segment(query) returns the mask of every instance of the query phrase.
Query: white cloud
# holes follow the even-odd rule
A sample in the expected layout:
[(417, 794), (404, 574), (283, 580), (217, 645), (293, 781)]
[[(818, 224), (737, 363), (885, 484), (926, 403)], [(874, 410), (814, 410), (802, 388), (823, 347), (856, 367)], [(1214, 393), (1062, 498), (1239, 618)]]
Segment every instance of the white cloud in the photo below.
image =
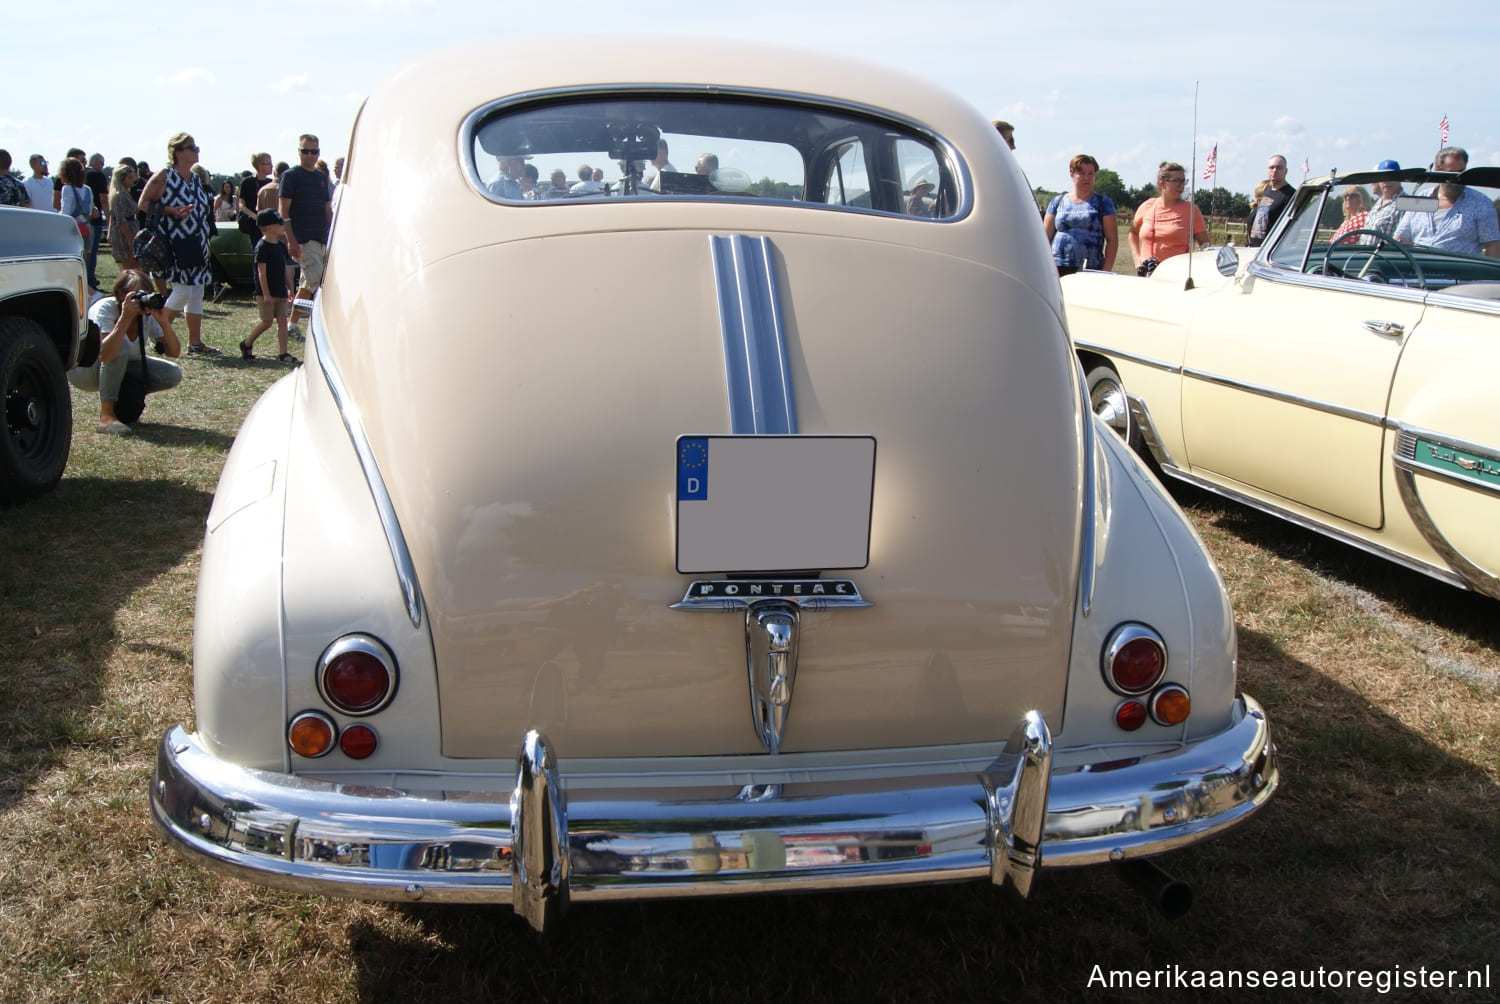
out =
[(215, 76), (207, 70), (201, 67), (190, 67), (170, 76), (156, 78), (156, 84), (178, 87), (199, 86), (212, 85), (216, 80)]
[(1307, 127), (1294, 117), (1290, 116), (1280, 116), (1272, 122), (1272, 130), (1277, 135), (1290, 138), (1302, 136), (1307, 132)]
[(307, 89), (310, 81), (310, 74), (302, 74), (285, 77), (280, 81), (272, 86), (272, 90), (279, 92), (303, 91)]

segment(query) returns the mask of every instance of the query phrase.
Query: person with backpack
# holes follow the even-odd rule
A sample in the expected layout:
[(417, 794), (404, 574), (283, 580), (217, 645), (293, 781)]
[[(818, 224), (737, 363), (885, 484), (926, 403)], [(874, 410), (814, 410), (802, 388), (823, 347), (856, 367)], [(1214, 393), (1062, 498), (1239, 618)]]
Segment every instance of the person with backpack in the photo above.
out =
[(1043, 222), (1059, 275), (1067, 275), (1084, 268), (1112, 271), (1118, 249), (1117, 213), (1111, 198), (1093, 191), (1099, 162), (1089, 154), (1079, 154), (1070, 159), (1069, 171), (1073, 186), (1071, 193), (1057, 195), (1047, 206)]

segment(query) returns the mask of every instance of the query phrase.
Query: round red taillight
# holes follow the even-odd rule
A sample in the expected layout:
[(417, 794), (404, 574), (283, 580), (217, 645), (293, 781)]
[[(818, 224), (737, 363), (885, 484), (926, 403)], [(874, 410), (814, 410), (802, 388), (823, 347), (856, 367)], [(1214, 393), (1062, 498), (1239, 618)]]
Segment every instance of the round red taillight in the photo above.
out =
[(288, 745), (299, 755), (311, 758), (321, 757), (330, 751), (333, 747), (337, 731), (335, 724), (327, 715), (317, 711), (304, 711), (293, 718), (288, 727), (287, 734)]
[(1191, 702), (1189, 692), (1179, 684), (1168, 684), (1158, 689), (1151, 699), (1151, 717), (1161, 725), (1177, 725), (1186, 720), (1191, 711)]
[(372, 714), (384, 708), (395, 694), (397, 682), (395, 662), (388, 649), (376, 639), (365, 635), (352, 635), (341, 638), (329, 646), (320, 659), (317, 683), (322, 696), (335, 709), (354, 717)]
[(1166, 653), (1165, 644), (1158, 633), (1143, 624), (1130, 623), (1118, 626), (1109, 636), (1102, 653), (1102, 670), (1107, 685), (1116, 692), (1126, 696), (1140, 695), (1148, 691), (1162, 679), (1166, 670)]
[(377, 738), (375, 732), (366, 725), (352, 725), (345, 729), (339, 739), (339, 746), (343, 753), (354, 759), (363, 759), (369, 757), (375, 751), (377, 744)]
[(1148, 716), (1147, 710), (1144, 704), (1138, 700), (1132, 699), (1121, 703), (1115, 710), (1115, 720), (1118, 727), (1126, 731), (1135, 731), (1145, 724)]

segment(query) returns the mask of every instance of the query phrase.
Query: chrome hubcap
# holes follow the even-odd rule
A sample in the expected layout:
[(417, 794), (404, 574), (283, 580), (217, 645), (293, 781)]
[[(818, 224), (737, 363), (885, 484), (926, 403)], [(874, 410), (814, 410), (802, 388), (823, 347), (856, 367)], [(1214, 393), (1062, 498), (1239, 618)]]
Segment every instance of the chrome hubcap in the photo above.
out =
[(1129, 431), (1129, 416), (1128, 407), (1123, 390), (1119, 385), (1108, 381), (1104, 381), (1097, 384), (1091, 391), (1091, 402), (1094, 414), (1123, 438), (1127, 436)]

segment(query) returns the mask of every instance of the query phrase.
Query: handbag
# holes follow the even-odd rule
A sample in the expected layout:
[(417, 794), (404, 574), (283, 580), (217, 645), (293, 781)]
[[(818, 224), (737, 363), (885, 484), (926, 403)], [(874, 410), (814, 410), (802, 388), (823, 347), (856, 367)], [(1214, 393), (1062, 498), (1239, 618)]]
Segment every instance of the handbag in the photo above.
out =
[(145, 375), (147, 368), (145, 348), (144, 323), (138, 319), (137, 326), (137, 341), (140, 351), (141, 371), (139, 375), (127, 367), (125, 374), (120, 387), (114, 409), (117, 420), (128, 425), (134, 424), (141, 416), (145, 408), (147, 395)]
[(89, 223), (82, 221), (76, 221), (79, 232), (81, 237), (86, 240), (91, 236), (91, 229)]
[(132, 243), (132, 252), (144, 270), (151, 273), (164, 273), (172, 269), (175, 262), (172, 246), (160, 231), (160, 203), (158, 202), (136, 234)]

